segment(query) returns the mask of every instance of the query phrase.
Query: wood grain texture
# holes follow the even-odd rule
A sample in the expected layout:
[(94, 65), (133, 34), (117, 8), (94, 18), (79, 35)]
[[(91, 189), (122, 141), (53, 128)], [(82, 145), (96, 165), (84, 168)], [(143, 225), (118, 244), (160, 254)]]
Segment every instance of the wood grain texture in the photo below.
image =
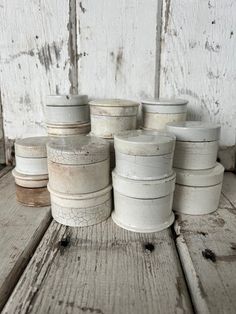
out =
[(117, 227), (111, 219), (101, 224), (85, 228), (72, 228), (61, 226), (53, 221), (5, 307), (3, 313), (126, 313), (180, 313), (191, 313), (192, 311), (187, 290), (170, 230), (148, 235), (132, 233)]
[[(155, 93), (156, 84), (155, 80), (158, 63), (156, 57), (160, 44), (156, 45), (158, 36), (160, 30), (157, 26), (158, 9), (158, 1), (154, 0), (147, 1), (141, 0), (119, 1), (113, 0), (107, 1), (103, 0), (99, 0), (95, 2), (88, 0), (79, 1), (77, 8), (77, 23), (78, 29), (77, 33), (78, 51), (78, 76), (79, 92), (86, 93), (93, 98), (112, 97), (138, 99), (145, 97), (153, 97)], [(159, 25), (162, 20), (158, 20)]]
[(68, 93), (72, 84), (69, 74), (71, 67), (71, 60), (70, 56), (72, 43), (69, 39), (69, 1), (65, 0), (58, 1), (54, 0), (48, 0), (36, 1), (26, 0), (22, 2), (15, 0), (0, 0), (0, 40), (1, 44), (0, 67), (1, 94), (3, 111), (4, 127), (6, 140), (28, 136), (41, 135), (46, 133), (44, 122), (44, 115), (45, 95), (49, 94), (64, 93)]
[(234, 104), (236, 93), (235, 85), (236, 81), (236, 65), (234, 61), (234, 52), (236, 48), (236, 43), (235, 39), (236, 33), (236, 21), (235, 17), (236, 3), (234, 0), (229, 0), (221, 1), (213, 0), (207, 1), (203, 0), (195, 1), (163, 0), (163, 22), (161, 56), (160, 87), (160, 92), (161, 96), (179, 96), (189, 100), (189, 118), (196, 120), (201, 119), (205, 121), (210, 121), (220, 123), (222, 127), (221, 144), (228, 146), (235, 145), (236, 107)]
[[(219, 209), (213, 214), (202, 216), (179, 215), (175, 223), (176, 239), (177, 248), (191, 295), (194, 307), (196, 313), (235, 313), (236, 305), (236, 235), (235, 231), (236, 227), (236, 210), (228, 200), (222, 195)], [(225, 181), (228, 181), (228, 174), (226, 174)], [(234, 177), (234, 188), (236, 181)]]
[[(49, 224), (51, 220), (50, 209), (49, 207), (41, 208), (31, 208), (25, 207), (16, 202), (15, 195), (15, 184), (11, 172), (8, 172), (0, 178), (0, 266), (0, 311), (22, 273), (35, 249)], [(1, 171), (5, 171), (10, 168), (5, 168)]]

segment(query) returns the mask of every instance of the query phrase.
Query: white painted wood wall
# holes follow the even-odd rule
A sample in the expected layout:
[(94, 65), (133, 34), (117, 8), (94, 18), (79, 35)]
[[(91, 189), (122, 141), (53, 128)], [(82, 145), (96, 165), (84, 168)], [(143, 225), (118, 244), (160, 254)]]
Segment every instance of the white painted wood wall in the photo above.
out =
[(175, 96), (189, 99), (189, 118), (198, 119), (222, 123), (221, 145), (227, 145), (225, 152), (229, 155), (229, 163), (232, 168), (235, 142), (236, 112), (235, 100), (236, 96), (236, 64), (234, 60), (234, 52), (236, 48), (236, 2), (232, 0), (219, 1), (215, 0), (158, 0), (95, 0), (23, 0), (0, 0), (0, 78), (1, 100), (3, 115), (3, 126), (6, 145), (6, 158), (10, 163), (12, 140), (20, 137), (45, 134), (44, 117), (45, 95), (51, 93), (87, 93), (91, 98), (102, 97), (122, 97), (139, 100), (144, 97), (165, 96)]

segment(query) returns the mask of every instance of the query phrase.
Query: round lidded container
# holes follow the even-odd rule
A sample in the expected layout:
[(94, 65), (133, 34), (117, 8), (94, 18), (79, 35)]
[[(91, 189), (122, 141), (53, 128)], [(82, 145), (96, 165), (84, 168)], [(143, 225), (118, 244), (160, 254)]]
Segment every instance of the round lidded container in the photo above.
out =
[(33, 207), (42, 207), (49, 206), (50, 204), (50, 195), (48, 190), (47, 187), (29, 188), (23, 187), (16, 184), (16, 197), (17, 201), (26, 206)]
[(16, 171), (22, 174), (31, 175), (44, 175), (48, 174), (47, 163), (47, 157), (46, 144), (48, 140), (48, 137), (29, 137), (22, 139), (16, 140), (15, 145)]
[(181, 99), (169, 99), (162, 98), (158, 99), (148, 99), (141, 102), (142, 103), (143, 121), (143, 125), (144, 129), (164, 129), (168, 122), (177, 121), (185, 121), (187, 113), (187, 105), (188, 101)]
[(166, 132), (135, 130), (131, 131), (124, 131), (114, 136), (116, 163), (116, 173), (124, 177), (136, 180), (155, 180), (166, 177), (171, 175), (172, 171), (173, 158), (175, 143), (175, 135)]
[(223, 176), (224, 172), (224, 168), (220, 163), (216, 163), (215, 167), (211, 169), (203, 170), (191, 170), (175, 169), (176, 173), (176, 184), (174, 196), (173, 207), (174, 211), (185, 214), (195, 215), (199, 215), (208, 214), (217, 210), (219, 203), (222, 186)]
[(90, 132), (91, 126), (90, 128), (90, 123), (82, 123), (80, 124), (61, 125), (57, 124), (47, 124), (47, 131), (49, 136), (59, 137), (62, 136), (71, 136), (79, 134), (87, 134)]
[(51, 95), (46, 97), (46, 120), (49, 125), (52, 124), (60, 125), (61, 124), (78, 124), (82, 123), (89, 122), (89, 116), (88, 95)]
[(218, 142), (220, 135), (220, 125), (214, 124), (198, 121), (186, 121), (184, 122), (176, 122), (168, 123), (166, 127), (168, 131), (176, 135), (176, 144), (174, 156), (174, 167), (184, 169), (196, 170), (207, 169), (214, 167), (216, 162), (217, 156), (218, 146)]
[(91, 193), (103, 189), (109, 185), (109, 144), (105, 140), (90, 136), (77, 135), (72, 137), (55, 138), (49, 141), (47, 146), (49, 179), (51, 189), (59, 193), (68, 194), (76, 194)]
[(144, 181), (142, 180), (132, 180), (118, 175), (116, 171), (113, 171), (112, 175), (113, 179), (114, 201), (115, 209), (111, 217), (116, 224), (125, 229), (137, 232), (154, 232), (162, 230), (170, 226), (174, 220), (174, 215), (172, 211), (173, 194), (175, 187), (175, 174), (172, 173), (170, 177), (159, 180)]
[(51, 203), (52, 215), (55, 220), (63, 225), (80, 227), (93, 225), (101, 222), (105, 220), (110, 216), (111, 210), (112, 201), (111, 196), (111, 185), (110, 185), (104, 189), (91, 193), (72, 195), (58, 193), (52, 189), (49, 182), (48, 188), (50, 192), (51, 198)]
[(91, 123), (91, 133), (96, 136), (106, 138), (113, 138), (114, 134), (124, 130), (136, 129), (137, 123), (137, 118), (139, 103), (132, 101), (128, 100), (116, 99), (104, 99), (100, 100), (90, 101)]

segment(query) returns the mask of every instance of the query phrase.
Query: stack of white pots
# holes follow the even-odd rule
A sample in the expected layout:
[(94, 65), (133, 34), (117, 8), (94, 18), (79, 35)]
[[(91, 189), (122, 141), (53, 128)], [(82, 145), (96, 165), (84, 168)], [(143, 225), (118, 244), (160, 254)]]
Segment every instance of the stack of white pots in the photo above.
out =
[(216, 162), (218, 147), (218, 142), (220, 135), (220, 126), (199, 121), (188, 121), (184, 122), (176, 122), (167, 124), (166, 129), (176, 135), (176, 145), (174, 159), (174, 165), (176, 173), (176, 186), (173, 207), (175, 211), (186, 214), (197, 215), (207, 214), (213, 212), (218, 208), (222, 185), (224, 169), (222, 165)]
[(50, 205), (50, 197), (49, 193), (47, 189), (48, 178), (47, 157), (46, 147), (47, 137), (30, 137), (15, 141), (15, 151), (16, 167), (13, 171), (13, 176), (15, 177), (16, 189), (16, 196), (17, 200), (27, 206), (32, 206), (37, 207), (46, 206)]
[(167, 123), (177, 121), (185, 121), (187, 113), (187, 105), (188, 101), (181, 99), (167, 99), (162, 98), (158, 99), (148, 99), (142, 101), (143, 125), (143, 129), (155, 129), (157, 130), (164, 129)]
[(90, 118), (89, 114), (88, 97), (87, 95), (51, 95), (46, 97), (46, 122), (48, 134), (50, 136), (68, 136), (80, 134), (88, 134), (90, 131)]
[(91, 133), (92, 135), (106, 139), (110, 145), (110, 165), (111, 171), (115, 166), (114, 138), (114, 134), (120, 133), (120, 131), (136, 129), (137, 125), (137, 118), (139, 103), (132, 101), (128, 100), (116, 99), (104, 99), (100, 100), (90, 101), (91, 125)]
[(51, 196), (51, 201), (52, 215), (57, 222), (69, 226), (89, 226), (101, 222), (110, 216), (111, 208), (111, 185), (109, 185), (110, 176), (109, 175), (109, 145), (106, 141), (90, 136), (86, 136), (78, 135), (78, 136), (53, 139), (49, 141), (47, 146), (48, 160), (49, 182), (48, 186)]
[(112, 174), (113, 181), (114, 199), (115, 209), (112, 215), (114, 222), (122, 228), (137, 232), (155, 232), (169, 227), (174, 222), (174, 216), (172, 209), (173, 194), (175, 186), (175, 174), (173, 171), (172, 166), (175, 143), (175, 136), (167, 133), (153, 131), (136, 130), (132, 131), (127, 131), (114, 136), (115, 151), (116, 159), (116, 167)]

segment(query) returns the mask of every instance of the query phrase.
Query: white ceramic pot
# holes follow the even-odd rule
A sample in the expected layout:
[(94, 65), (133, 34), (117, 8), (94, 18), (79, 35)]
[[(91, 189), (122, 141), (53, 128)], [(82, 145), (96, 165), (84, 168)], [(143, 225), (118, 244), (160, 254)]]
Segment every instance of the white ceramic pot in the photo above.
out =
[(58, 125), (63, 124), (77, 124), (84, 123), (89, 121), (89, 112), (88, 99), (87, 95), (51, 95), (46, 97), (46, 120), (48, 124), (54, 124)]
[(174, 157), (174, 167), (184, 169), (196, 170), (207, 169), (214, 167), (216, 162), (218, 147), (218, 142), (220, 134), (220, 126), (199, 121), (188, 121), (184, 122), (176, 122), (167, 124), (166, 129), (176, 135), (176, 145)]
[(223, 176), (224, 172), (224, 168), (221, 164), (217, 163), (215, 167), (211, 169), (203, 170), (189, 170), (175, 169), (176, 173), (176, 186), (174, 196), (173, 209), (177, 212), (185, 214), (195, 215), (199, 215), (208, 214), (217, 210), (219, 203), (222, 186)]
[(109, 185), (109, 168), (110, 164), (109, 157), (109, 145), (105, 140), (89, 136), (78, 135), (71, 137), (53, 139), (47, 144), (48, 158), (49, 180), (51, 189), (59, 193), (74, 194), (91, 193), (103, 189)]
[(121, 176), (137, 180), (155, 180), (170, 176), (172, 172), (173, 157), (175, 144), (175, 136), (169, 133), (154, 131), (134, 130), (132, 131), (126, 131), (114, 136), (116, 163), (116, 172)]
[(111, 185), (97, 192), (77, 195), (70, 195), (56, 192), (49, 185), (48, 187), (51, 197), (51, 201), (52, 215), (55, 220), (63, 225), (80, 227), (93, 225), (102, 222), (110, 216), (111, 208)]
[(174, 220), (174, 216), (172, 210), (173, 193), (175, 186), (175, 174), (172, 174), (170, 177), (160, 180), (145, 181), (128, 179), (118, 175), (114, 170), (112, 174), (113, 179), (114, 201), (115, 209), (112, 214), (112, 218), (116, 224), (125, 229), (137, 232), (154, 232), (162, 230), (170, 226)]
[(116, 99), (103, 99), (103, 100), (90, 101), (91, 123), (91, 133), (96, 136), (106, 138), (113, 138), (114, 134), (124, 130), (136, 129), (137, 123), (137, 117), (139, 104), (136, 102), (126, 100)]
[(60, 137), (63, 136), (71, 136), (81, 134), (87, 134), (90, 132), (91, 126), (90, 128), (90, 123), (85, 123), (81, 124), (75, 124), (67, 125), (51, 124), (47, 124), (47, 128), (48, 136)]
[(48, 174), (44, 175), (29, 175), (20, 173), (15, 169), (13, 169), (12, 174), (13, 175), (15, 179), (15, 183), (19, 186), (25, 187), (28, 188), (33, 188), (46, 187), (48, 183)]
[(17, 172), (22, 174), (33, 175), (44, 175), (48, 173), (47, 164), (47, 159), (46, 144), (48, 140), (48, 137), (30, 137), (27, 138), (16, 140), (15, 145), (15, 152), (16, 168)]
[(181, 99), (163, 99), (148, 99), (141, 102), (142, 103), (143, 121), (143, 125), (144, 129), (158, 129), (156, 130), (164, 129), (168, 122), (179, 121), (185, 121), (187, 113), (187, 105), (188, 101)]

